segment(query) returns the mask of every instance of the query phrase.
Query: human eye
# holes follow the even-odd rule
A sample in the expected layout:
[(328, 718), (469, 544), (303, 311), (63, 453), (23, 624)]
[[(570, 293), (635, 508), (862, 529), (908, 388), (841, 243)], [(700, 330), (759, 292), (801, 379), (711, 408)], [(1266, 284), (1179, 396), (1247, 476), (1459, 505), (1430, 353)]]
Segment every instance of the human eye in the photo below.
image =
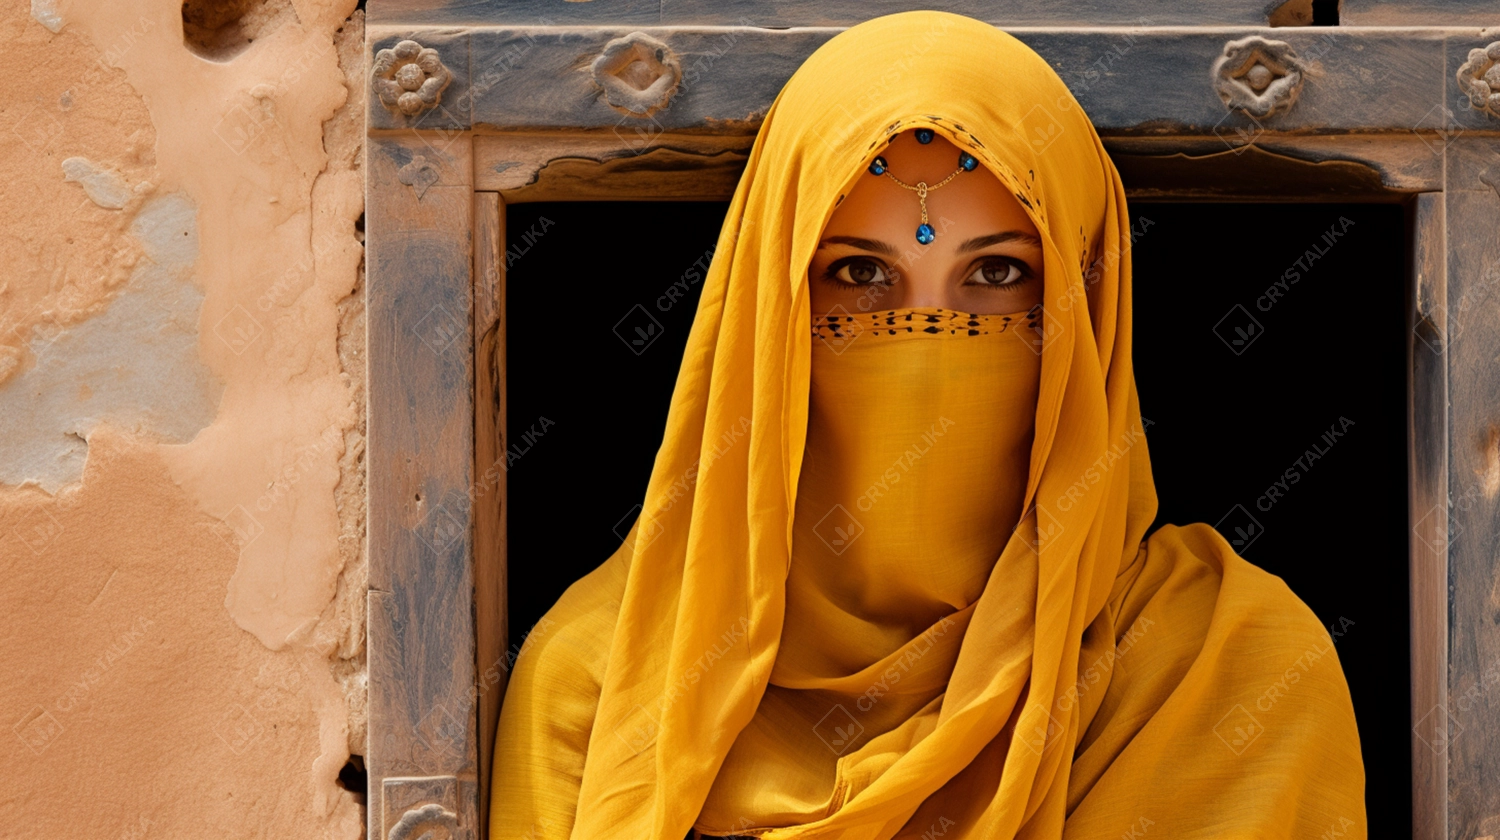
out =
[(1025, 263), (1011, 258), (997, 257), (983, 259), (965, 280), (963, 285), (980, 286), (995, 288), (1002, 288), (1020, 285), (1032, 277), (1032, 271)]
[(894, 281), (893, 273), (878, 259), (865, 256), (854, 256), (837, 260), (830, 264), (824, 273), (824, 279), (836, 285), (851, 285), (855, 286), (884, 285)]

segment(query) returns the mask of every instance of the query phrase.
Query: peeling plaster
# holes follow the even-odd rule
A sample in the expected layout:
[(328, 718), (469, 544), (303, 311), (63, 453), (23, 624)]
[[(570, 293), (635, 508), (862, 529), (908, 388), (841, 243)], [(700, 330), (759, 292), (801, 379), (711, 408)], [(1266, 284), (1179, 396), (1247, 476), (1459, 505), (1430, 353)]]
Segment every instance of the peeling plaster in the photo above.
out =
[(52, 494), (83, 475), (89, 434), (101, 423), (170, 442), (187, 443), (213, 419), (223, 387), (198, 358), (198, 319), (204, 296), (193, 282), (192, 270), (198, 255), (196, 209), (184, 196), (170, 194), (145, 203), (131, 228), (149, 258), (137, 267), (123, 292), (99, 315), (69, 329), (35, 335), (30, 346), (34, 365), (0, 387), (0, 431), (7, 443), (0, 455), (0, 483), (15, 485), (33, 483)]
[(48, 837), (282, 836), (352, 840), (363, 836), (362, 804), (337, 781), (346, 760), (366, 747), (362, 243), (355, 225), (363, 210), (363, 96), (364, 22), (354, 0), (243, 0), (240, 20), (185, 37), (183, 0), (0, 0), (0, 75), (28, 81), (22, 93), (0, 100), (11, 152), (0, 156), (0, 179), (14, 199), (0, 207), (0, 397), (0, 470), (34, 476), (26, 487), (0, 479), (0, 573), (8, 583), (0, 631), (8, 646), (0, 709), (10, 743), (0, 775), (0, 821)]
[(63, 21), (58, 11), (56, 0), (31, 0), (31, 13), (33, 18), (53, 33), (59, 33), (63, 25)]
[(92, 201), (100, 207), (108, 209), (123, 209), (131, 196), (131, 189), (123, 177), (113, 169), (97, 164), (83, 157), (70, 157), (61, 162), (66, 181), (79, 183)]

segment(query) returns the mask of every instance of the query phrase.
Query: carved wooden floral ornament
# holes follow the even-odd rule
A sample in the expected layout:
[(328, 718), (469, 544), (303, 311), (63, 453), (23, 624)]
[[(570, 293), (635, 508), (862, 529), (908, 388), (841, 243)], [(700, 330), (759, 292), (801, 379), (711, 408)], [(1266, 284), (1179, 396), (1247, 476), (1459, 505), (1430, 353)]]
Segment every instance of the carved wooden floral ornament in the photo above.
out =
[(1483, 48), (1472, 49), (1469, 53), (1467, 59), (1457, 72), (1457, 79), (1460, 89), (1467, 94), (1473, 107), (1495, 117), (1500, 117), (1500, 41), (1496, 41)]
[(679, 59), (666, 44), (642, 32), (634, 32), (624, 37), (610, 41), (592, 63), (591, 68), (594, 80), (603, 90), (604, 97), (610, 105), (636, 115), (646, 116), (666, 106), (679, 84), (682, 73)]
[(1226, 44), (1212, 71), (1216, 90), (1227, 106), (1258, 118), (1269, 116), (1277, 111), (1290, 109), (1295, 102), (1304, 82), (1305, 64), (1287, 43), (1256, 36), (1249, 36)]
[(457, 815), (437, 804), (428, 804), (407, 810), (388, 833), (388, 840), (419, 840), (424, 837), (433, 840), (449, 840), (458, 836)]
[(443, 64), (436, 49), (425, 48), (413, 40), (401, 40), (394, 47), (380, 50), (376, 54), (372, 70), (374, 88), (382, 104), (391, 111), (411, 116), (418, 114), (438, 104), (443, 91), (452, 80), (452, 74)]

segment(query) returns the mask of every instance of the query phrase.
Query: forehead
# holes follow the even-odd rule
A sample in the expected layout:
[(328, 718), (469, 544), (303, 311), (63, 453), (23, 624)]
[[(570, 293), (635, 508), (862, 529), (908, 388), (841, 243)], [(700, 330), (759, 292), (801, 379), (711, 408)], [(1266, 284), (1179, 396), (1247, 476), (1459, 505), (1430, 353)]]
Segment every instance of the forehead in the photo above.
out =
[(931, 185), (926, 198), (929, 220), (935, 229), (987, 233), (1018, 230), (1036, 235), (1036, 228), (1022, 205), (998, 178), (982, 164), (967, 172), (959, 168), (961, 149), (939, 134), (926, 143), (919, 142), (912, 130), (897, 135), (880, 154), (889, 174), (861, 173), (832, 214), (824, 235), (862, 233), (885, 235), (917, 226), (921, 202), (916, 191), (903, 186), (898, 180), (912, 187), (925, 183)]

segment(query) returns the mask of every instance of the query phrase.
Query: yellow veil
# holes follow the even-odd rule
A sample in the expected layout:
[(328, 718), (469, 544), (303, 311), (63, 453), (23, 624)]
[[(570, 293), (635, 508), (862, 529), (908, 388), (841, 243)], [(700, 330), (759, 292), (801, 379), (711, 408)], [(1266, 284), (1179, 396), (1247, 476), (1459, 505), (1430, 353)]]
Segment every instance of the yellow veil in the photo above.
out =
[(811, 331), (806, 270), (824, 226), (851, 184), (897, 132), (927, 126), (977, 157), (1025, 204), (1044, 242), (1045, 276), (1041, 370), (1023, 518), (995, 566), (1028, 574), (992, 576), (952, 640), (951, 672), (931, 724), (909, 729), (857, 786), (814, 820), (764, 831), (753, 819), (700, 829), (784, 838), (1308, 837), (1365, 837), (1364, 779), (1351, 701), (1328, 631), (1280, 580), (1246, 563), (1208, 526), (1163, 527), (1142, 544), (1157, 507), (1131, 363), (1130, 229), (1122, 183), (1090, 122), (1057, 74), (1031, 49), (991, 26), (955, 14), (923, 11), (884, 16), (838, 34), (807, 59), (767, 112), (727, 216), (705, 284), (640, 519), (616, 555), (570, 589), (528, 638), (505, 699), (495, 752), (491, 837), (679, 840), (696, 825), (725, 758), (766, 694), (783, 629), (795, 503), (807, 431)]

